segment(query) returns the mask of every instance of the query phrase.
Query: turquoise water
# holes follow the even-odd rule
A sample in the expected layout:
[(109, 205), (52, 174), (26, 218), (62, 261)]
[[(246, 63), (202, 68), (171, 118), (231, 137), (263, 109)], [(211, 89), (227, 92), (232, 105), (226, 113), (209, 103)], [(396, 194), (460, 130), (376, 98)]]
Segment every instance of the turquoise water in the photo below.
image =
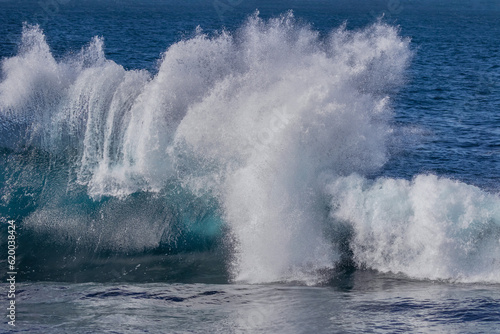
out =
[(7, 268), (7, 220), (14, 220), (17, 227), (17, 330), (38, 333), (139, 332), (284, 332), (498, 332), (500, 313), (497, 291), (500, 280), (500, 83), (500, 4), (496, 1), (396, 1), (354, 2), (304, 1), (207, 1), (100, 1), (72, 2), (0, 1), (0, 147), (0, 201), (2, 266)]

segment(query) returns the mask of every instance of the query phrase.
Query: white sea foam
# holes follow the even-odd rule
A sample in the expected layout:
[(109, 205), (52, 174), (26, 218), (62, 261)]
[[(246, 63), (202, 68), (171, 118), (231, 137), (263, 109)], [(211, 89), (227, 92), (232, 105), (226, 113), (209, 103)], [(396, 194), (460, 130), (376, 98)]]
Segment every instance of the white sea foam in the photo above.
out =
[(418, 175), (411, 181), (383, 178), (371, 182), (358, 175), (352, 175), (347, 177), (338, 178), (327, 186), (328, 191), (332, 196), (332, 223), (346, 222), (352, 226), (355, 232), (351, 245), (356, 263), (383, 272), (403, 273), (411, 277), (424, 279), (446, 279), (463, 282), (500, 282), (500, 196), (486, 193), (477, 187), (433, 175)]

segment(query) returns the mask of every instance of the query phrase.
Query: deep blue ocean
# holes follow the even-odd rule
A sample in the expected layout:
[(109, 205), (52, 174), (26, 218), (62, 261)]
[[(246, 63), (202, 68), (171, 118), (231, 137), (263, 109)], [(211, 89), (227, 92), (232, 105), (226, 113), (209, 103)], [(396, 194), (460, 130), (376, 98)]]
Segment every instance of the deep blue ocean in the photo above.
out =
[[(500, 0), (352, 0), (265, 1), (243, 0), (81, 0), (0, 0), (0, 245), (2, 333), (500, 333)], [(9, 242), (15, 224), (15, 267), (9, 268)], [(16, 302), (15, 325), (7, 324), (11, 300)], [(15, 298), (8, 295), (12, 271), (16, 273)]]

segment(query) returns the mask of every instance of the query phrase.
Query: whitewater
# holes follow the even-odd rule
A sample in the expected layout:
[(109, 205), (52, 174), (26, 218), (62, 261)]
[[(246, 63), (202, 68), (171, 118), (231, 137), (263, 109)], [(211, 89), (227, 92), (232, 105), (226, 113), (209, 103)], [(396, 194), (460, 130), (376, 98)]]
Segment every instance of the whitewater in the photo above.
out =
[(379, 21), (363, 29), (349, 30), (343, 25), (325, 34), (298, 20), (290, 12), (265, 21), (256, 12), (235, 32), (206, 33), (199, 27), (193, 35), (169, 46), (157, 63), (156, 71), (127, 69), (106, 57), (103, 37), (96, 37), (80, 50), (58, 57), (53, 55), (40, 26), (25, 24), (17, 55), (2, 59), (0, 87), (0, 139), (4, 173), (0, 192), (5, 215), (18, 219), (24, 232), (33, 242), (33, 252), (42, 252), (46, 246), (79, 263), (100, 260), (112, 254), (124, 256), (158, 253), (204, 252), (216, 248), (216, 256), (232, 283), (286, 282), (315, 285), (329, 281), (342, 268), (351, 267), (401, 275), (414, 279), (458, 282), (500, 283), (500, 193), (434, 174), (419, 174), (407, 179), (390, 177), (378, 174), (409, 132), (394, 122), (393, 98), (407, 81), (407, 70), (414, 54), (409, 38), (402, 37), (398, 28)]

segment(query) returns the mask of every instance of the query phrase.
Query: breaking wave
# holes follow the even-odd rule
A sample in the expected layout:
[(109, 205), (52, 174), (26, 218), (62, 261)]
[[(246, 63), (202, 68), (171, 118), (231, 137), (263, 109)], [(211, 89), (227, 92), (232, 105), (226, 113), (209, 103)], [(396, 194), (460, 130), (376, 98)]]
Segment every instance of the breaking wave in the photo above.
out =
[[(404, 82), (404, 74), (411, 58), (410, 41), (400, 36), (397, 28), (378, 22), (362, 30), (348, 31), (344, 25), (323, 36), (309, 26), (297, 22), (291, 12), (264, 22), (256, 12), (238, 31), (207, 35), (199, 29), (194, 37), (171, 45), (162, 56), (155, 74), (144, 70), (127, 70), (105, 57), (102, 38), (95, 38), (78, 53), (56, 60), (38, 26), (25, 25), (18, 55), (3, 60), (0, 87), (0, 136), (2, 148), (2, 198), (4, 216), (20, 219), (25, 237), (33, 241), (31, 248), (24, 248), (25, 259), (32, 267), (44, 249), (50, 249), (49, 266), (60, 266), (117, 254), (171, 254), (217, 250), (216, 257), (226, 266), (229, 280), (251, 282), (297, 281), (309, 284), (319, 283), (346, 258), (356, 267), (403, 274), (416, 278), (500, 282), (500, 197), (470, 185), (431, 175), (417, 175), (412, 181), (386, 178), (368, 178), (389, 160), (387, 146), (393, 134), (391, 99)], [(52, 259), (59, 252), (60, 262)]]

